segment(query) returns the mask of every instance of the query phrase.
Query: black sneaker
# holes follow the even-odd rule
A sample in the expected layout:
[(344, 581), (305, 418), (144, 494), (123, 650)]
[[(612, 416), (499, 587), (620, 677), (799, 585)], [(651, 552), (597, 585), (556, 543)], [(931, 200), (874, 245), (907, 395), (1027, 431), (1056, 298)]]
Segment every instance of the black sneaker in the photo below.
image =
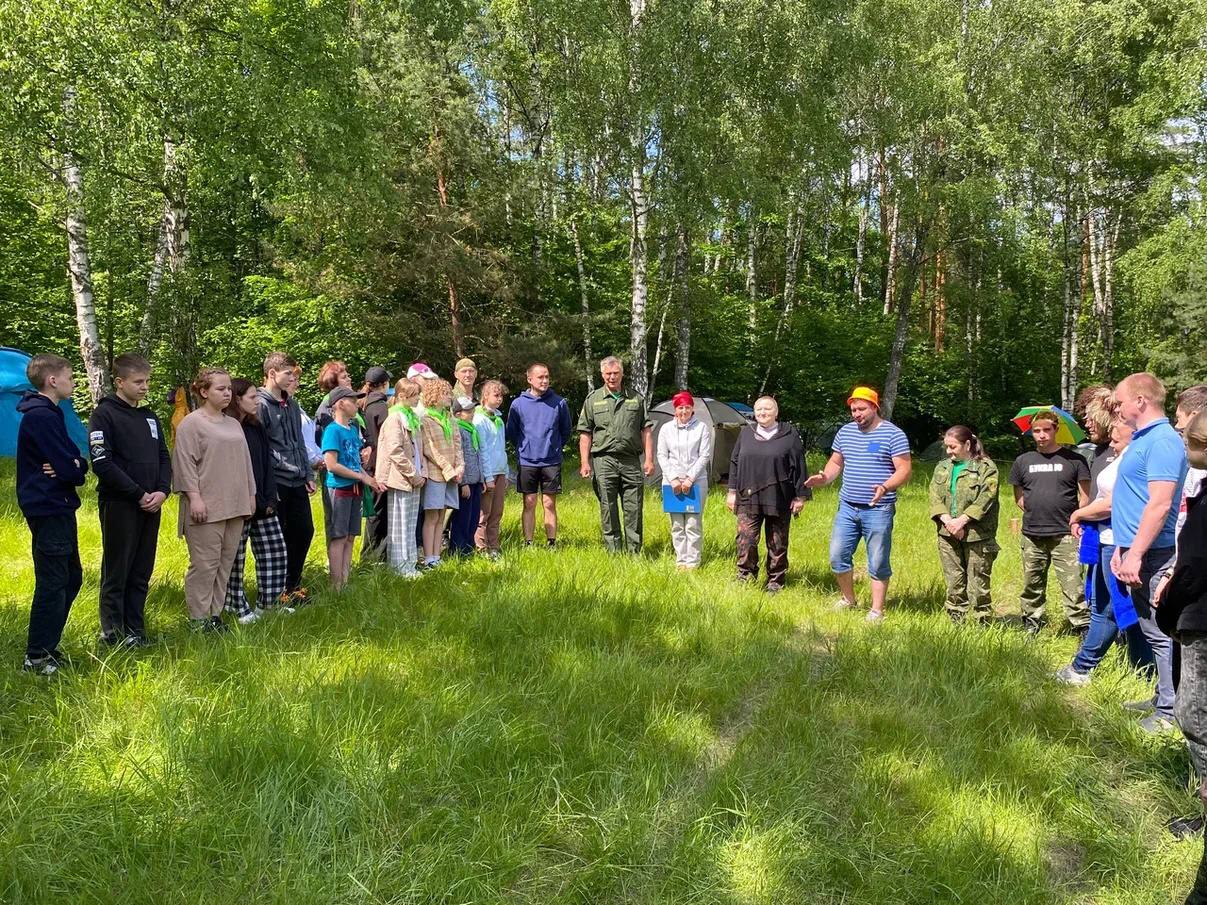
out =
[(204, 623), (201, 629), (203, 633), (209, 633), (219, 634), (231, 631), (228, 625), (218, 616), (213, 616)]
[(98, 645), (102, 647), (116, 647), (124, 645), (127, 636), (115, 633), (101, 633), (98, 638)]
[(43, 657), (32, 657), (26, 656), (22, 667), (24, 671), (43, 676), (53, 676), (58, 670), (59, 666), (52, 655), (47, 655)]
[(1169, 820), (1166, 825), (1167, 829), (1175, 839), (1182, 840), (1203, 834), (1205, 819), (1202, 815), (1194, 817), (1180, 817)]
[(1038, 635), (1044, 626), (1041, 620), (1029, 618), (1024, 618), (1023, 623), (1023, 627), (1026, 634), (1033, 637)]
[(547, 548), (556, 548), (557, 544), (556, 538), (547, 538), (547, 542), (546, 544)]

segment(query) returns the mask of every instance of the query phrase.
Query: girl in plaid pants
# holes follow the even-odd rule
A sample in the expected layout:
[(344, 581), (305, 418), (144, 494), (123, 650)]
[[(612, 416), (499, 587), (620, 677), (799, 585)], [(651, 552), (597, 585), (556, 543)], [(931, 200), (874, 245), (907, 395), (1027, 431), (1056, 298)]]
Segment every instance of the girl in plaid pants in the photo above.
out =
[(417, 577), (419, 573), (416, 564), (418, 556), (416, 529), (420, 507), (421, 488), (425, 482), (425, 471), (419, 415), (415, 410), (420, 394), (419, 385), (413, 380), (404, 378), (396, 382), (394, 401), (388, 417), (381, 427), (378, 438), (375, 478), (388, 490), (387, 540), (386, 544), (387, 562), (394, 571), (406, 577)]
[[(255, 514), (245, 522), (226, 590), (225, 609), (235, 615), (240, 623), (255, 622), (266, 610), (278, 605), (285, 589), (287, 566), (287, 551), (281, 526), (276, 514), (277, 492), (267, 434), (258, 417), (258, 398), (256, 385), (237, 377), (232, 382), (232, 398), (226, 412), (240, 421), (248, 445), (256, 487)], [(247, 600), (243, 584), (247, 545), (249, 538), (254, 553), (259, 594), (258, 605), (254, 610)]]

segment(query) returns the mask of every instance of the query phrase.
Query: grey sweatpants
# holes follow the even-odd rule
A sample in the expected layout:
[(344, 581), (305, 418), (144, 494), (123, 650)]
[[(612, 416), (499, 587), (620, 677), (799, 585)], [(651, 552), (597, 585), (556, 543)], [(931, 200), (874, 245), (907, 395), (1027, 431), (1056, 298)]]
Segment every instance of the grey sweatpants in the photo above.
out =
[(669, 513), (672, 545), (675, 553), (676, 565), (694, 567), (700, 565), (702, 550), (702, 513)]

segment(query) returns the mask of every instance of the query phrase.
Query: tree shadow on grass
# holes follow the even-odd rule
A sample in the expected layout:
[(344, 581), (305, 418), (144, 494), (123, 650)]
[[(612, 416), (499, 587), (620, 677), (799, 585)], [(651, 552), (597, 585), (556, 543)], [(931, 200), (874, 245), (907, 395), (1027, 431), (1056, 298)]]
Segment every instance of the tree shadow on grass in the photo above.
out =
[(674, 867), (648, 901), (975, 902), (1044, 902), (1080, 899), (1111, 888), (1155, 890), (1168, 880), (1151, 840), (1160, 838), (1160, 796), (1152, 787), (1183, 754), (1175, 745), (1149, 741), (1121, 721), (1092, 718), (1067, 690), (1049, 680), (1047, 662), (1020, 640), (1003, 632), (935, 631), (914, 624), (841, 639), (819, 677), (816, 664), (797, 663), (726, 769), (713, 778), (674, 854)]

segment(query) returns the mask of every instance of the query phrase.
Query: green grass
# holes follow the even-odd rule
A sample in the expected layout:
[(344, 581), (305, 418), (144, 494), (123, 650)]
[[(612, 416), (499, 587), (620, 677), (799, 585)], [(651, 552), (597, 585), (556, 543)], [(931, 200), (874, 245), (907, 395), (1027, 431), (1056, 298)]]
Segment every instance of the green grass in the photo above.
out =
[[(14, 506), (11, 469), (0, 476), (0, 639), (0, 902), (309, 903), (671, 902), (686, 903), (1167, 903), (1189, 887), (1201, 842), (1174, 842), (1161, 827), (1168, 817), (1195, 811), (1185, 754), (1176, 741), (1147, 739), (1117, 704), (1144, 689), (1113, 654), (1087, 690), (1068, 690), (1049, 679), (1075, 646), (1053, 630), (1029, 643), (1016, 628), (956, 629), (941, 612), (942, 585), (920, 475), (899, 504), (889, 621), (868, 627), (860, 614), (835, 613), (825, 549), (836, 493), (824, 490), (793, 527), (790, 589), (773, 599), (732, 582), (732, 519), (714, 493), (706, 517), (706, 566), (688, 577), (672, 569), (666, 520), (647, 497), (647, 553), (636, 560), (601, 552), (594, 497), (575, 479), (563, 499), (562, 549), (520, 551), (516, 497), (508, 499), (503, 562), (466, 561), (409, 584), (378, 571), (358, 571), (343, 596), (320, 595), (315, 606), (213, 638), (188, 632), (181, 589), (186, 553), (166, 517), (148, 616), (165, 643), (138, 654), (97, 655), (96, 574), (99, 540), (92, 492), (79, 516), (87, 579), (63, 643), (77, 665), (49, 681), (19, 672), (31, 577), (26, 530)], [(1004, 529), (994, 588), (1000, 613), (1015, 612), (1020, 573), (1018, 549)], [(321, 588), (322, 550), (314, 544), (310, 584)]]

